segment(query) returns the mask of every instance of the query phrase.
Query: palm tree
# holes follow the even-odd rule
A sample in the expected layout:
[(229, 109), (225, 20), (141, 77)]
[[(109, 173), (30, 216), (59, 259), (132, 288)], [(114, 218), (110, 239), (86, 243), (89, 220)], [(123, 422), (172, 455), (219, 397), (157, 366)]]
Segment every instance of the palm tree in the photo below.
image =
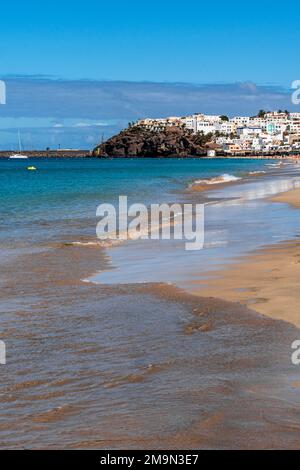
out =
[(260, 118), (264, 118), (264, 117), (266, 113), (266, 111), (262, 109), (258, 112), (258, 117)]

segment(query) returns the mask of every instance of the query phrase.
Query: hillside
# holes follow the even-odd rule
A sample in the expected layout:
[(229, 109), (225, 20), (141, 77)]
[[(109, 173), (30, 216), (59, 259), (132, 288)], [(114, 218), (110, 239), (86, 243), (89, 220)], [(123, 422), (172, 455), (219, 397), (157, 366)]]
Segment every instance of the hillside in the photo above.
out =
[(102, 157), (169, 157), (206, 156), (209, 146), (210, 136), (206, 136), (202, 134), (193, 134), (188, 130), (178, 127), (167, 127), (159, 131), (148, 130), (141, 126), (132, 126), (124, 130), (117, 135), (96, 147), (93, 152), (93, 156)]

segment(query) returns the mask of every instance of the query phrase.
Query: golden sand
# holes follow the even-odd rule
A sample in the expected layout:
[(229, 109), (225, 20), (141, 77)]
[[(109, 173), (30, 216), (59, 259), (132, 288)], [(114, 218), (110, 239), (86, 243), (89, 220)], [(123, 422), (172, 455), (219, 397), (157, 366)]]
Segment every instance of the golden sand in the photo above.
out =
[(271, 198), (272, 201), (277, 202), (281, 202), (288, 203), (294, 206), (295, 207), (300, 207), (300, 188), (283, 193)]
[[(213, 278), (202, 281), (195, 281), (193, 285), (193, 293), (203, 296), (215, 296), (219, 298), (244, 304), (261, 313), (277, 319), (285, 320), (300, 328), (300, 241), (295, 240), (283, 243), (274, 247), (270, 247), (244, 258), (237, 263), (216, 272)], [(285, 202), (300, 208), (300, 189), (296, 189), (272, 198), (273, 202)]]

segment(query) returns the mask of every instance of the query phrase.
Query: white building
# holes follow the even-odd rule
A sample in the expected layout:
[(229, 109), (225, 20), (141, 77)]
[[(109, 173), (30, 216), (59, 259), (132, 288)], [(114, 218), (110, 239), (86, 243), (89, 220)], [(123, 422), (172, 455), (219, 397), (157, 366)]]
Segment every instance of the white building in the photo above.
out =
[(197, 119), (196, 124), (196, 132), (203, 132), (204, 134), (213, 133), (216, 131), (216, 126), (213, 124), (207, 121), (198, 121)]
[(233, 118), (229, 121), (236, 125), (236, 127), (244, 127), (250, 125), (250, 117), (246, 116), (237, 116)]
[(181, 118), (181, 121), (183, 125), (186, 129), (189, 129), (193, 131), (194, 132), (196, 132), (196, 118), (195, 120), (194, 116), (189, 116)]
[(266, 129), (267, 123), (265, 119), (263, 118), (255, 117), (251, 117), (249, 121), (249, 125), (252, 127), (259, 127), (263, 129), (264, 130)]
[(222, 121), (220, 117), (221, 116), (215, 115), (204, 115), (204, 116), (203, 120), (207, 121), (211, 123), (218, 124), (216, 123), (221, 123)]
[(281, 134), (286, 131), (287, 125), (288, 124), (280, 123), (275, 121), (273, 122), (268, 122), (266, 126), (266, 132), (269, 134)]
[(262, 133), (262, 131), (261, 127), (252, 127), (248, 126), (246, 127), (241, 127), (237, 128), (237, 135), (243, 137), (253, 136), (258, 135)]
[(273, 112), (267, 112), (264, 117), (265, 120), (270, 121), (279, 121), (286, 122), (289, 118), (288, 114), (284, 112), (279, 112), (275, 111)]
[(223, 121), (222, 123), (216, 126), (216, 130), (217, 130), (222, 133), (228, 135), (235, 132), (236, 130), (236, 126), (234, 123), (227, 121)]
[(291, 113), (289, 114), (290, 120), (300, 120), (300, 112), (293, 112), (295, 113)]
[(255, 151), (260, 151), (262, 147), (262, 143), (260, 138), (258, 137), (252, 139), (252, 149)]

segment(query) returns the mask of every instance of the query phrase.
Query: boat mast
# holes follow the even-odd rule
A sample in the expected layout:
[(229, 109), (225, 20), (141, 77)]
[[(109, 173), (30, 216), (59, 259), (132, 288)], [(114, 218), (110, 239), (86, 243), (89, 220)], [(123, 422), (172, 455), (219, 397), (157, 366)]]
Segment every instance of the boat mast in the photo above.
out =
[(18, 130), (18, 135), (19, 149), (19, 153), (21, 153), (21, 143), (20, 130)]

